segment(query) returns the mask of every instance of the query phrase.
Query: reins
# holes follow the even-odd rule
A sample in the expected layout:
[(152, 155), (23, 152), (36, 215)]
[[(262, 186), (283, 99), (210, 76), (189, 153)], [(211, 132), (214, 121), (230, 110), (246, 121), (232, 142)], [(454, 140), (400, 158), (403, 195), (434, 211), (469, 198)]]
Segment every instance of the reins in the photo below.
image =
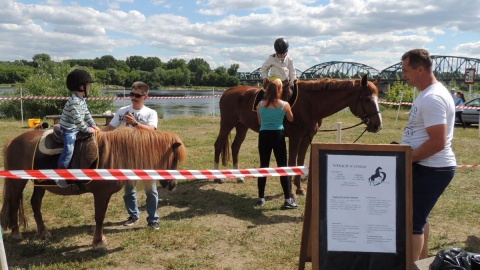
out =
[[(355, 108), (355, 113), (354, 113), (356, 116), (356, 112), (359, 106), (361, 106), (364, 113), (364, 114), (359, 123), (345, 128), (341, 128), (340, 130), (347, 130), (358, 126), (364, 124), (368, 124), (369, 122), (369, 117), (372, 115), (376, 114), (380, 113), (377, 111), (375, 112), (370, 115), (367, 115), (364, 103), (362, 101), (363, 96), (362, 93), (364, 91), (363, 86), (362, 88), (359, 92), (359, 95), (356, 107)], [(363, 135), (367, 130), (367, 128), (364, 129), (364, 130), (357, 138), (353, 143), (357, 142)], [(328, 130), (320, 130), (317, 132), (326, 132), (337, 131), (337, 129), (332, 129)]]

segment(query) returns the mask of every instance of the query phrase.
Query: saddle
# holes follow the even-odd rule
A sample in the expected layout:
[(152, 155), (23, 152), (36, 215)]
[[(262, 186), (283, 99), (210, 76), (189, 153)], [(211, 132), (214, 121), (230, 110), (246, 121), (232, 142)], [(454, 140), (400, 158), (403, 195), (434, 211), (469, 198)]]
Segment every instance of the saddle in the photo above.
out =
[[(294, 81), (294, 85), (290, 87), (288, 80), (286, 80), (282, 82), (283, 86), (283, 91), (282, 100), (287, 101), (290, 105), (292, 109), (296, 102), (298, 95), (298, 87), (297, 80)], [(265, 89), (261, 89), (256, 93), (255, 98), (253, 104), (252, 111), (255, 112), (257, 111), (256, 108), (259, 103), (263, 98), (265, 93)]]
[[(55, 125), (53, 128), (45, 131), (39, 141), (35, 154), (33, 168), (42, 169), (48, 169), (43, 167), (39, 164), (46, 162), (39, 160), (47, 158), (51, 160), (50, 168), (56, 168), (58, 158), (63, 149), (63, 142), (60, 131), (59, 125)], [(95, 168), (99, 157), (97, 144), (93, 134), (78, 132), (75, 144), (75, 148), (70, 165), (70, 168), (74, 169), (91, 168)], [(56, 185), (56, 183), (52, 180), (34, 180), (35, 185), (45, 186)], [(76, 180), (66, 181), (70, 183), (80, 182)]]

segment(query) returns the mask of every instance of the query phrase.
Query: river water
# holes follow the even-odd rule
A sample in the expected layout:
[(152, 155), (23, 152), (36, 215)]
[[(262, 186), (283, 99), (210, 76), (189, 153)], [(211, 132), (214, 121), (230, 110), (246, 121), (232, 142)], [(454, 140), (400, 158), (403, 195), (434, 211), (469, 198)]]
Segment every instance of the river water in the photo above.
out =
[[(145, 105), (157, 111), (159, 118), (172, 118), (186, 116), (194, 116), (219, 115), (219, 97), (223, 92), (223, 90), (150, 90), (149, 93), (152, 97), (146, 100)], [(112, 113), (114, 113), (121, 107), (131, 104), (129, 97), (114, 100)], [(105, 91), (106, 94), (115, 95), (119, 94), (121, 95), (126, 94), (128, 97), (129, 90), (118, 89), (120, 90), (111, 90)], [(1, 87), (0, 92), (8, 92), (13, 89)]]
[[(217, 91), (213, 90), (150, 90), (149, 92), (150, 98), (145, 101), (145, 105), (157, 111), (159, 117), (168, 118), (173, 118), (183, 116), (194, 116), (215, 115), (219, 115), (219, 97), (224, 91)], [(131, 104), (129, 97), (114, 101), (115, 110), (121, 107)], [(110, 90), (109, 93), (118, 93), (123, 94), (123, 90)], [(124, 93), (128, 96), (129, 90)], [(161, 95), (157, 97), (156, 95)]]

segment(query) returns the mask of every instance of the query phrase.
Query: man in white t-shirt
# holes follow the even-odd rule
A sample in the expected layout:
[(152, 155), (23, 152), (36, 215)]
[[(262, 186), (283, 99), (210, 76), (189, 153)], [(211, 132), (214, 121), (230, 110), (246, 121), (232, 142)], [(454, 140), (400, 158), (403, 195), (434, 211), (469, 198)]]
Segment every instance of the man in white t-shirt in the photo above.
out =
[[(144, 103), (148, 96), (149, 87), (146, 83), (140, 82), (134, 82), (132, 85), (132, 90), (129, 95), (131, 99), (132, 104), (119, 109), (107, 127), (105, 127), (103, 131), (110, 131), (120, 126), (129, 126), (132, 128), (144, 128), (152, 130), (157, 129), (158, 121), (158, 116), (156, 111), (145, 106)], [(159, 215), (157, 214), (158, 204), (158, 193), (155, 179), (150, 181), (145, 181), (145, 184), (151, 184), (150, 188), (145, 188), (146, 198), (146, 208), (148, 216), (147, 218), (148, 226), (154, 229), (159, 229)], [(124, 201), (129, 216), (123, 225), (130, 226), (136, 223), (139, 218), (139, 211), (135, 186), (137, 181), (127, 181), (125, 186)]]
[(435, 204), (455, 175), (456, 159), (451, 147), (454, 129), (455, 113), (455, 104), (449, 92), (434, 76), (432, 66), (432, 61), (428, 52), (423, 49), (417, 49), (406, 52), (402, 57), (402, 75), (409, 85), (417, 87), (420, 92), (414, 101), (411, 109), (409, 118), (402, 137), (402, 143), (412, 145), (412, 170), (413, 224), (412, 251), (414, 261), (425, 258), (428, 254), (428, 217)]

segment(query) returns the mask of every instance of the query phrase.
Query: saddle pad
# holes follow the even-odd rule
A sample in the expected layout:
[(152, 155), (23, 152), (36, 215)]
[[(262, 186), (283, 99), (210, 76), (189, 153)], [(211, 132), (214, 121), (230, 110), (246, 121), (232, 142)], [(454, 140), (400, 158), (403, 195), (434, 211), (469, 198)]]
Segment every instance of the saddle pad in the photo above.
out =
[(264, 89), (260, 89), (260, 91), (259, 91), (255, 94), (255, 98), (253, 104), (252, 111), (255, 112), (257, 111), (256, 108), (259, 103), (263, 98), (265, 93), (265, 90)]
[(63, 145), (55, 141), (53, 137), (53, 129), (50, 129), (45, 131), (40, 139), (38, 147), (40, 152), (47, 155), (54, 155), (62, 153)]

